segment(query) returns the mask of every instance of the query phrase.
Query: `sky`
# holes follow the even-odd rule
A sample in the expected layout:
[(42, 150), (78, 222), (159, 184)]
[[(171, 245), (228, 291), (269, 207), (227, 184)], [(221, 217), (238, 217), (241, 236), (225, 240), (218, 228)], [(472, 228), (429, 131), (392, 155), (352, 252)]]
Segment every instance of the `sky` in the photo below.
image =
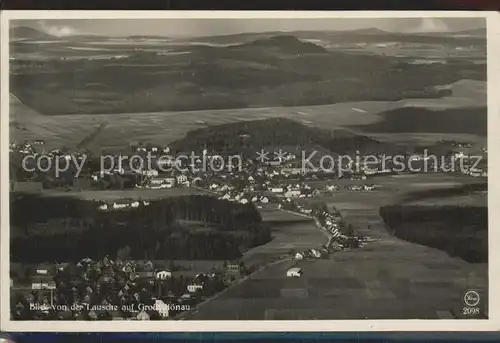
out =
[(327, 31), (350, 30), (369, 28), (377, 28), (389, 31), (400, 32), (437, 32), (460, 31), (486, 27), (486, 23), (484, 18), (401, 18), (397, 19), (367, 18), (360, 19), (356, 18), (334, 18), (294, 19), (274, 18), (272, 19), (86, 19), (28, 20), (19, 20), (11, 21), (11, 27), (27, 26), (41, 30), (56, 36), (64, 36), (78, 34), (85, 34), (111, 36), (152, 35), (175, 37), (193, 37), (234, 34), (247, 32), (286, 31)]

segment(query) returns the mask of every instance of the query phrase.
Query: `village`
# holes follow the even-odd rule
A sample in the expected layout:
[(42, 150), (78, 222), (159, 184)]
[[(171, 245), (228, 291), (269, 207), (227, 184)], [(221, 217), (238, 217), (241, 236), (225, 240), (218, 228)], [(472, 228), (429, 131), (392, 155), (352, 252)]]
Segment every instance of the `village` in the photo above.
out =
[[(280, 257), (297, 260), (327, 258), (332, 254), (345, 250), (358, 249), (369, 243), (372, 238), (358, 236), (355, 228), (345, 223), (337, 211), (313, 200), (319, 197), (341, 191), (356, 192), (374, 192), (379, 186), (375, 183), (378, 176), (392, 172), (381, 168), (342, 174), (303, 170), (297, 167), (298, 157), (292, 153), (285, 153), (277, 160), (265, 162), (254, 160), (246, 161), (238, 170), (196, 171), (204, 161), (198, 160), (183, 172), (179, 167), (165, 173), (157, 164), (152, 170), (140, 170), (120, 167), (110, 171), (95, 170), (95, 165), (89, 165), (78, 178), (71, 174), (62, 181), (54, 177), (51, 171), (30, 173), (17, 169), (11, 183), (11, 192), (49, 192), (54, 189), (63, 189), (67, 192), (74, 193), (90, 190), (128, 189), (132, 196), (108, 200), (94, 199), (98, 211), (118, 211), (133, 210), (143, 206), (149, 206), (154, 199), (143, 198), (140, 193), (147, 190), (162, 191), (183, 188), (201, 191), (222, 200), (244, 204), (253, 204), (257, 209), (270, 208), (293, 213), (314, 220), (317, 229), (324, 231), (327, 237), (323, 246), (315, 246)], [(52, 318), (66, 320), (163, 320), (174, 319), (181, 313), (192, 310), (201, 302), (231, 286), (253, 272), (240, 261), (229, 261), (202, 268), (195, 265), (184, 268), (175, 267), (176, 261), (136, 261), (106, 256), (103, 260), (94, 261), (90, 258), (84, 258), (75, 265), (64, 263), (40, 265), (23, 277), (23, 282), (19, 283), (20, 276), (11, 278), (14, 305), (12, 315), (17, 319), (31, 319)], [(43, 140), (19, 145), (12, 144), (10, 152), (20, 160), (27, 155), (44, 154), (53, 158), (66, 158), (70, 155), (80, 159), (86, 159), (84, 152), (63, 152), (57, 149), (45, 153)], [(170, 153), (170, 147), (136, 148), (135, 153)], [(292, 267), (286, 272), (286, 277), (301, 277), (301, 268)], [(476, 177), (487, 177), (486, 171), (478, 174), (468, 174)], [(456, 156), (467, 161), (467, 155), (458, 152)], [(210, 154), (205, 149), (200, 152), (204, 157)]]

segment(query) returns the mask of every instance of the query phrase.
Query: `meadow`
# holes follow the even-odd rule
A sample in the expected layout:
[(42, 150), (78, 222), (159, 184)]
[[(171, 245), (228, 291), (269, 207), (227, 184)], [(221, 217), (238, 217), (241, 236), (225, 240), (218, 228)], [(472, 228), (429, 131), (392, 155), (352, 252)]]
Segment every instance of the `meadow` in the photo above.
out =
[[(376, 182), (383, 186), (378, 192), (351, 192), (343, 190), (313, 200), (323, 201), (340, 212), (347, 223), (356, 227), (358, 234), (365, 235), (374, 239), (359, 250), (338, 252), (323, 260), (281, 260), (256, 273), (248, 280), (236, 286), (217, 298), (204, 304), (188, 319), (201, 320), (223, 319), (228, 320), (239, 320), (344, 319), (435, 319), (469, 318), (462, 313), (464, 292), (469, 289), (476, 289), (481, 295), (481, 315), (475, 319), (486, 318), (488, 311), (488, 268), (486, 263), (468, 263), (458, 257), (451, 257), (445, 252), (425, 246), (408, 242), (391, 234), (379, 213), (380, 206), (396, 204), (412, 205), (416, 201), (425, 202), (425, 197), (420, 192), (425, 189), (447, 191), (453, 188), (471, 184), (485, 184), (484, 180), (478, 180), (462, 175), (432, 174), (402, 176), (386, 176), (362, 182)], [(272, 233), (278, 238), (253, 250), (278, 253), (286, 250), (283, 239), (294, 241), (297, 224), (273, 226)], [(467, 195), (457, 193), (443, 197), (430, 198), (429, 208), (435, 208), (432, 199), (458, 205)], [(475, 192), (468, 195), (472, 200), (467, 200), (462, 205), (485, 204), (486, 193)], [(301, 278), (286, 278), (286, 270), (295, 266), (301, 268), (304, 274)], [(311, 233), (306, 238), (316, 231), (318, 242), (323, 234), (310, 223)]]

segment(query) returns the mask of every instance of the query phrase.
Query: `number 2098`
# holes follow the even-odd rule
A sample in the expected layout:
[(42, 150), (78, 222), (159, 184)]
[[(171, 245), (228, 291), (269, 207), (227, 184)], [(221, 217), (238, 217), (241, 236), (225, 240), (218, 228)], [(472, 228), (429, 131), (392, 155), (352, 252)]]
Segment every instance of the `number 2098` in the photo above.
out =
[(477, 307), (464, 307), (462, 310), (462, 315), (479, 315), (480, 313), (480, 309)]

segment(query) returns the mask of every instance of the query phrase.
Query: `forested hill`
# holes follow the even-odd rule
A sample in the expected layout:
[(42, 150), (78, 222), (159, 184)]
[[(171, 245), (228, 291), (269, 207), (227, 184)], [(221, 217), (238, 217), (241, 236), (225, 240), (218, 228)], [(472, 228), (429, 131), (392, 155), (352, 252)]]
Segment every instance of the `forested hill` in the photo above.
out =
[[(240, 257), (242, 252), (252, 247), (268, 242), (271, 238), (269, 229), (263, 224), (260, 215), (252, 204), (238, 204), (203, 195), (195, 196), (173, 197), (152, 202), (150, 206), (141, 206), (135, 210), (102, 212), (97, 210), (97, 203), (93, 202), (62, 198), (47, 198), (41, 199), (35, 196), (19, 198), (11, 202), (11, 248), (12, 260), (16, 262), (34, 263), (46, 261), (75, 261), (84, 257), (101, 258), (105, 255), (113, 256), (121, 249), (129, 246), (132, 259), (235, 259)], [(182, 223), (186, 221), (197, 222), (195, 226), (187, 226)]]
[(367, 136), (355, 134), (346, 130), (324, 130), (319, 128), (306, 126), (293, 120), (282, 118), (269, 119), (231, 123), (203, 128), (188, 132), (185, 138), (172, 143), (173, 149), (177, 151), (198, 151), (200, 147), (205, 146), (210, 150), (219, 153), (226, 151), (244, 151), (249, 149), (257, 151), (264, 147), (271, 146), (275, 147), (286, 146), (300, 146), (305, 148), (309, 146), (320, 146), (334, 153), (343, 154), (355, 154), (358, 150), (362, 153), (393, 152), (402, 152), (402, 148), (392, 144), (381, 142)]

